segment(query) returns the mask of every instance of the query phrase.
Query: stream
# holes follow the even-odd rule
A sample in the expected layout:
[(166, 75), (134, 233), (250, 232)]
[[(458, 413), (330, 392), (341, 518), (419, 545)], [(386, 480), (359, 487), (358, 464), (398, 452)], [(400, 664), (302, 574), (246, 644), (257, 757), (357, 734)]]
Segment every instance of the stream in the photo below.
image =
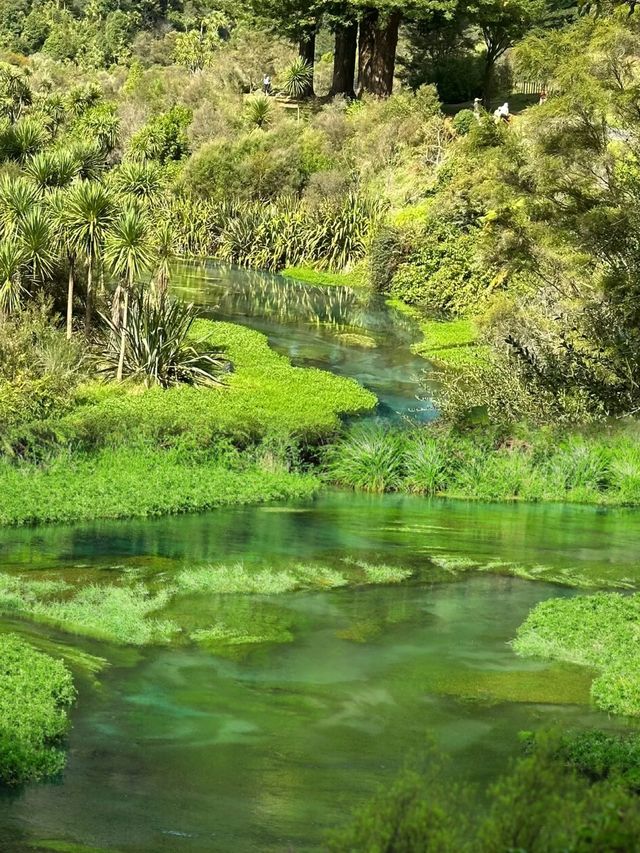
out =
[[(451, 759), (447, 774), (485, 788), (518, 752), (518, 732), (548, 726), (625, 726), (589, 706), (590, 673), (581, 668), (517, 658), (508, 643), (532, 606), (549, 597), (575, 594), (568, 587), (486, 572), (436, 572), (436, 566), (495, 563), (532, 568), (541, 565), (604, 585), (618, 578), (640, 581), (640, 521), (636, 512), (561, 505), (489, 505), (393, 495), (367, 496), (328, 491), (314, 501), (219, 510), (201, 515), (0, 531), (0, 554), (4, 571), (87, 581), (115, 579), (124, 572), (161, 587), (183, 569), (220, 563), (285, 569), (302, 563), (340, 570), (352, 560), (411, 569), (413, 577), (405, 583), (259, 596), (195, 594), (169, 606), (169, 614), (196, 623), (221, 612), (239, 624), (266, 624), (279, 631), (277, 642), (231, 647), (219, 655), (188, 641), (169, 647), (123, 648), (5, 619), (1, 626), (40, 640), (71, 645), (110, 662), (96, 680), (77, 671), (79, 696), (68, 741), (68, 766), (59, 780), (0, 795), (0, 850), (148, 853), (207, 851), (312, 851), (321, 849), (325, 831), (346, 821), (353, 808), (395, 777), (409, 755), (426, 755), (432, 743)], [(289, 284), (270, 276), (211, 268), (182, 277), (180, 287), (213, 316), (247, 324), (266, 333), (274, 346), (300, 364), (312, 364), (356, 377), (379, 394), (383, 415), (429, 419), (434, 410), (417, 399), (425, 365), (409, 353), (417, 330), (386, 307), (340, 288), (327, 291)], [(343, 333), (376, 338), (376, 350), (349, 344)], [(296, 300), (284, 299), (283, 290), (294, 287)]]

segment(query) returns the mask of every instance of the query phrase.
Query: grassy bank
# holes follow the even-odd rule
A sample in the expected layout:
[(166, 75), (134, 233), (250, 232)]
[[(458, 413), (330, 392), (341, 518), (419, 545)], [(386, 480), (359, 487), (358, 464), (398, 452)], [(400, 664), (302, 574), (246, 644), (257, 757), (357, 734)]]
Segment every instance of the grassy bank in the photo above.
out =
[(640, 716), (640, 672), (638, 650), (638, 634), (640, 630), (640, 594), (626, 596), (616, 593), (600, 593), (592, 596), (582, 596), (571, 599), (554, 599), (540, 603), (530, 614), (518, 631), (514, 647), (519, 654), (545, 659), (572, 662), (593, 668), (596, 673), (591, 690), (592, 699), (598, 707), (606, 711), (634, 716)]
[(70, 673), (62, 663), (35, 650), (15, 635), (1, 635), (0, 640), (1, 675), (0, 680), (0, 784), (11, 785), (40, 780), (59, 772), (64, 765), (64, 753), (60, 747), (60, 742), (68, 727), (67, 710), (76, 697)]
[(223, 505), (252, 503), (310, 496), (319, 484), (312, 475), (294, 473), (301, 453), (313, 453), (314, 445), (338, 434), (341, 414), (367, 411), (376, 405), (376, 397), (355, 382), (320, 370), (296, 368), (269, 347), (265, 335), (230, 323), (197, 322), (194, 336), (224, 351), (232, 366), (221, 388), (180, 385), (166, 389), (127, 383), (93, 383), (79, 387), (63, 410), (41, 419), (21, 422), (6, 434), (5, 445), (13, 448), (14, 454), (0, 459), (0, 487), (4, 496), (0, 510), (0, 524), (13, 525), (192, 512)]
[(397, 298), (388, 299), (388, 304), (398, 311), (414, 318), (417, 322), (424, 338), (412, 346), (412, 352), (444, 368), (459, 368), (475, 363), (487, 353), (487, 348), (478, 342), (478, 332), (473, 319), (439, 320), (425, 317), (421, 311)]
[(138, 385), (93, 383), (77, 390), (71, 411), (63, 415), (24, 425), (13, 440), (19, 444), (50, 443), (90, 450), (100, 447), (122, 446), (140, 440), (163, 447), (187, 440), (192, 446), (207, 447), (224, 435), (243, 446), (270, 434), (293, 437), (303, 442), (313, 442), (337, 433), (341, 414), (371, 410), (376, 404), (376, 397), (355, 382), (317, 369), (293, 367), (287, 358), (270, 349), (266, 337), (258, 332), (233, 324), (198, 321), (195, 327), (195, 337), (211, 346), (222, 349), (232, 365), (232, 371), (225, 376), (225, 385), (217, 389), (180, 385), (166, 390), (159, 387), (144, 389)]
[(179, 451), (138, 448), (104, 449), (94, 454), (63, 454), (42, 465), (0, 463), (0, 488), (4, 496), (0, 510), (0, 524), (20, 525), (50, 522), (66, 522), (104, 518), (144, 517), (200, 511), (220, 506), (268, 502), (275, 500), (308, 497), (317, 490), (319, 482), (314, 476), (267, 469), (261, 465), (249, 464), (233, 468), (218, 459), (189, 458)]
[(512, 434), (486, 429), (463, 434), (438, 428), (407, 431), (374, 427), (359, 427), (349, 433), (328, 452), (326, 464), (326, 477), (332, 482), (359, 490), (373, 492), (397, 491), (491, 501), (515, 500), (568, 502), (609, 505), (638, 505), (640, 501), (640, 447), (634, 436), (621, 432), (602, 431), (594, 434), (574, 434), (552, 430), (521, 430)]
[(313, 285), (326, 287), (331, 286), (360, 287), (367, 286), (367, 278), (363, 269), (358, 269), (348, 272), (339, 272), (323, 271), (310, 267), (299, 267), (288, 267), (281, 272), (282, 276)]

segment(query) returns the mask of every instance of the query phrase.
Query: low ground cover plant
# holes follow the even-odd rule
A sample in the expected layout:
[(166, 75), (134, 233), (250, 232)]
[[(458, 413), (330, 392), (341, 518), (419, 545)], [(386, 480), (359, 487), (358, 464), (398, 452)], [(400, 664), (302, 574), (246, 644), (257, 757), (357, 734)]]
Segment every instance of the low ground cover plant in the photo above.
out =
[(67, 713), (76, 696), (71, 675), (63, 663), (34, 649), (16, 635), (5, 634), (0, 637), (0, 784), (15, 785), (43, 779), (56, 774), (64, 767), (65, 759), (61, 744), (68, 727)]
[(545, 601), (534, 608), (518, 631), (513, 646), (518, 654), (550, 660), (562, 660), (594, 668), (595, 674), (591, 692), (594, 703), (605, 711), (633, 716), (640, 716), (640, 676), (637, 665), (638, 641), (640, 634), (640, 594), (624, 595), (617, 593), (599, 593), (567, 599), (561, 598)]

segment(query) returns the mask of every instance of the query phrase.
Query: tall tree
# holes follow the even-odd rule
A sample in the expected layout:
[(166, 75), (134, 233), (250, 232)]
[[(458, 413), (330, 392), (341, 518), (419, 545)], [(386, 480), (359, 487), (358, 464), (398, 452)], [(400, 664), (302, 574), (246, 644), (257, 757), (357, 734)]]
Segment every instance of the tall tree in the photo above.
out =
[[(314, 70), (315, 64), (316, 37), (326, 5), (320, 0), (257, 0), (251, 0), (253, 10), (257, 17), (265, 23), (272, 32), (287, 39), (297, 46), (300, 57)], [(303, 95), (312, 96), (314, 92), (312, 76)]]
[(114, 218), (114, 204), (112, 196), (103, 184), (93, 181), (82, 181), (72, 187), (67, 214), (67, 227), (78, 251), (84, 256), (87, 266), (87, 281), (85, 311), (85, 332), (89, 334), (91, 326), (93, 299), (93, 272), (97, 262), (99, 264), (105, 236)]
[(120, 350), (117, 374), (118, 381), (122, 381), (124, 364), (130, 295), (137, 280), (152, 267), (154, 255), (151, 234), (146, 218), (139, 209), (132, 207), (127, 209), (109, 232), (105, 241), (105, 260), (113, 275), (119, 279), (120, 283), (114, 300), (122, 301), (122, 309), (120, 314)]
[(496, 63), (500, 57), (532, 28), (543, 25), (549, 13), (549, 6), (546, 0), (472, 0), (467, 9), (470, 21), (478, 26), (482, 33), (485, 44), (485, 65), (482, 86), (482, 95), (484, 103), (487, 107), (492, 94)]
[(333, 31), (335, 38), (335, 45), (332, 83), (330, 92), (333, 96), (342, 95), (348, 98), (355, 98), (355, 73), (357, 57), (358, 35), (358, 9), (349, 3), (340, 2), (327, 5), (324, 21)]
[(368, 6), (364, 8), (360, 23), (359, 61), (358, 74), (359, 86), (362, 91), (378, 96), (385, 97), (392, 94), (395, 69), (396, 53), (400, 23), (402, 19), (402, 10), (398, 7), (383, 9)]

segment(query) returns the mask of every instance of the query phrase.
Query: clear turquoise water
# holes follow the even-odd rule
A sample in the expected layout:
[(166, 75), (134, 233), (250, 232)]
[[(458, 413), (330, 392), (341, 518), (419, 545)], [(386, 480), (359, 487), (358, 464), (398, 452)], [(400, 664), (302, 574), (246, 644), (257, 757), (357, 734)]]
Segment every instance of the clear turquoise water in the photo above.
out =
[[(96, 683), (79, 668), (75, 674), (80, 693), (68, 742), (69, 763), (62, 779), (0, 796), (0, 851), (91, 849), (145, 853), (184, 851), (303, 851), (320, 849), (325, 831), (347, 819), (351, 809), (397, 773), (409, 753), (420, 752), (432, 741), (451, 758), (450, 773), (485, 788), (518, 750), (517, 732), (545, 726), (622, 726), (589, 708), (589, 672), (516, 658), (508, 643), (532, 606), (550, 596), (574, 594), (566, 587), (483, 573), (447, 576), (432, 560), (469, 558), (482, 564), (498, 561), (603, 585), (640, 579), (640, 521), (636, 512), (562, 506), (486, 505), (395, 496), (369, 497), (329, 492), (314, 502), (289, 506), (226, 509), (198, 516), (74, 526), (0, 530), (0, 557), (4, 571), (78, 581), (112, 581), (132, 572), (159, 587), (182, 569), (221, 562), (280, 569), (304, 560), (342, 570), (346, 558), (410, 568), (414, 577), (404, 584), (291, 593), (277, 597), (193, 595), (171, 606), (183, 621), (220, 619), (245, 626), (277, 625), (291, 642), (235, 648), (217, 656), (187, 641), (172, 647), (126, 649), (11, 620), (0, 622), (1, 630), (17, 630), (37, 641), (69, 644), (110, 661)], [(241, 322), (265, 332), (274, 346), (300, 364), (311, 364), (358, 378), (380, 396), (382, 415), (426, 420), (434, 416), (433, 406), (418, 399), (429, 385), (424, 363), (409, 353), (417, 328), (375, 299), (339, 287), (327, 291), (209, 265), (184, 267), (179, 290), (215, 317)], [(376, 348), (357, 346), (344, 334), (373, 337)]]
[[(429, 398), (434, 387), (428, 363), (411, 353), (409, 345), (421, 339), (421, 333), (413, 320), (386, 305), (381, 297), (366, 290), (343, 287), (317, 287), (266, 273), (224, 267), (211, 261), (180, 264), (175, 289), (184, 299), (196, 303), (206, 316), (249, 326), (266, 334), (272, 346), (289, 357), (296, 365), (317, 367), (355, 378), (377, 395), (380, 402), (380, 414), (387, 417), (409, 417), (417, 422), (432, 420), (437, 414)], [(376, 343), (374, 347), (354, 345), (353, 335), (363, 336)]]
[[(587, 705), (588, 673), (516, 658), (508, 643), (531, 607), (547, 596), (573, 594), (566, 588), (505, 577), (470, 575), (449, 583), (429, 582), (429, 557), (446, 554), (570, 568), (585, 577), (637, 576), (640, 552), (640, 525), (635, 514), (574, 507), (501, 506), (440, 502), (398, 496), (366, 497), (332, 493), (302, 506), (231, 509), (193, 517), (0, 532), (0, 553), (7, 570), (55, 571), (65, 577), (137, 569), (148, 578), (165, 579), (186, 566), (241, 559), (247, 564), (285, 566), (300, 558), (340, 568), (344, 556), (409, 567), (422, 580), (401, 585), (293, 593), (275, 598), (228, 596), (226, 608), (259, 621), (267, 612), (290, 630), (294, 641), (221, 657), (192, 646), (128, 650), (82, 639), (74, 643), (111, 661), (97, 688), (79, 674), (80, 696), (69, 741), (69, 764), (61, 782), (33, 786), (0, 802), (0, 835), (9, 850), (26, 850), (27, 841), (54, 839), (119, 851), (318, 850), (325, 830), (346, 819), (351, 808), (397, 772), (406, 756), (432, 740), (452, 758), (451, 773), (485, 786), (517, 750), (517, 732), (547, 725), (612, 725)], [(196, 612), (220, 606), (215, 596), (199, 596), (188, 603)]]

